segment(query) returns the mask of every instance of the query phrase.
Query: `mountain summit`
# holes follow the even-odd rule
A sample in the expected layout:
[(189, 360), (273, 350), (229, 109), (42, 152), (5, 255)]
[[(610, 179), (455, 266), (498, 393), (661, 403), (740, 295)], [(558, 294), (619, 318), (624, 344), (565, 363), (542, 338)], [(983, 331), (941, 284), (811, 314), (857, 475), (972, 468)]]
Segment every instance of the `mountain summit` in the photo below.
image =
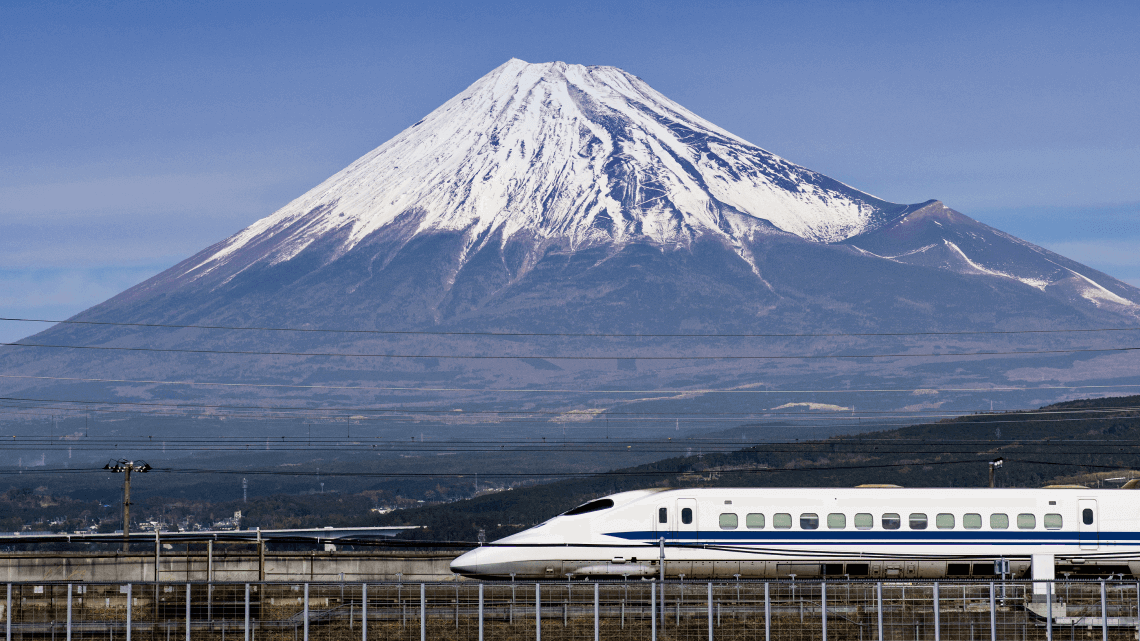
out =
[[(1022, 330), (1132, 327), (1140, 316), (1140, 289), (975, 221), (935, 200), (911, 205), (889, 203), (782, 159), (708, 122), (618, 68), (510, 60), (390, 140), (278, 211), (193, 257), (77, 316), (85, 322), (297, 328), (286, 333), (62, 324), (41, 333), (32, 342), (103, 349), (11, 348), (0, 354), (1, 383), (12, 394), (36, 388), (37, 398), (71, 399), (185, 397), (295, 398), (321, 407), (347, 403), (454, 407), (459, 398), (506, 407), (614, 407), (638, 397), (598, 390), (672, 390), (699, 405), (704, 388), (831, 390), (824, 402), (841, 406), (838, 389), (973, 389), (1040, 384), (1049, 389), (1095, 379), (1098, 391), (1135, 373), (1108, 334), (1017, 334)], [(803, 403), (802, 392), (735, 398), (737, 403)], [(1024, 392), (1022, 402), (1046, 403), (1067, 392)], [(875, 397), (881, 407), (905, 407), (910, 399)], [(1071, 352), (1073, 336), (1087, 341)]]
[(271, 264), (291, 259), (322, 238), (337, 237), (333, 258), (398, 224), (406, 236), (445, 231), (464, 233), (466, 256), (490, 243), (522, 238), (537, 244), (556, 244), (575, 250), (603, 244), (645, 243), (687, 246), (702, 236), (721, 240), (751, 262), (746, 243), (760, 234), (789, 233), (811, 241), (836, 242), (875, 228), (915, 208), (889, 203), (784, 160), (716, 126), (665, 97), (637, 77), (613, 67), (590, 67), (557, 62), (532, 65), (512, 58), (412, 126), (291, 203), (225, 242), (187, 273), (202, 274), (238, 255), (243, 265), (263, 260)]

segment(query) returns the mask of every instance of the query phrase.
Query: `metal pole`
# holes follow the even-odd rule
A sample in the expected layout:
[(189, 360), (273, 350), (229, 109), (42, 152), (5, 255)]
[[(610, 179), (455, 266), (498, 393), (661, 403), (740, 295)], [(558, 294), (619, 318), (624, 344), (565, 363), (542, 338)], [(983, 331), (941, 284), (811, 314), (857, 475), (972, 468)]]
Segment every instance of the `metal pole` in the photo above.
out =
[(304, 583), (303, 610), (303, 641), (309, 641), (309, 583)]
[(12, 618), (13, 618), (12, 611), (12, 584), (8, 582), (7, 586), (6, 609), (6, 641), (11, 641), (12, 636), (11, 632)]
[(478, 593), (479, 602), (478, 607), (478, 641), (484, 641), (484, 584), (480, 582)]
[(821, 613), (822, 635), (823, 641), (826, 641), (827, 637), (827, 612), (826, 601), (827, 597), (826, 582), (821, 582)]
[(123, 553), (129, 552), (129, 520), (130, 494), (130, 477), (133, 466), (129, 465), (124, 468), (124, 487), (123, 510)]
[(191, 641), (191, 583), (186, 583), (186, 595), (185, 614), (186, 620), (185, 641)]
[(368, 637), (368, 603), (367, 584), (362, 582), (362, 608), (361, 612), (362, 634), (362, 641), (367, 641)]
[(1053, 616), (1052, 612), (1053, 590), (1054, 586), (1052, 581), (1049, 581), (1046, 585), (1047, 609), (1047, 614), (1046, 641), (1053, 641)]
[(707, 589), (708, 593), (707, 600), (708, 635), (708, 640), (713, 641), (714, 626), (713, 621), (713, 583), (709, 581)]
[(665, 558), (664, 537), (659, 537), (659, 543), (660, 547), (659, 562), (660, 579), (661, 583), (660, 591), (661, 617), (661, 629), (664, 634), (666, 620), (665, 575)]
[(594, 584), (594, 641), (600, 641), (600, 584), (596, 582)]
[(67, 602), (66, 635), (66, 641), (71, 641), (72, 635), (72, 584), (67, 584)]
[(426, 641), (426, 585), (421, 582), (420, 599), (420, 633), (421, 641)]
[(990, 582), (989, 587), (990, 615), (991, 641), (997, 641), (996, 626), (996, 614), (995, 591), (994, 583)]
[(880, 582), (876, 584), (877, 615), (878, 631), (878, 641), (883, 641), (884, 637), (883, 620), (883, 610), (882, 587), (882, 583)]
[(536, 641), (541, 641), (541, 636), (542, 632), (541, 627), (541, 596), (540, 592), (541, 588), (541, 584), (537, 583), (535, 585), (535, 609), (536, 631)]
[(156, 584), (160, 581), (160, 565), (161, 553), (160, 534), (157, 524), (155, 530), (155, 557), (154, 580)]
[(126, 641), (131, 641), (132, 625), (131, 627), (132, 611), (132, 586), (129, 582), (126, 586), (127, 588), (127, 595), (126, 632)]
[(940, 641), (940, 603), (939, 584), (937, 581), (933, 583), (933, 604), (934, 626), (935, 641)]
[[(1140, 639), (1140, 583), (1137, 583), (1137, 638)], [(1052, 641), (1052, 639), (1048, 640)]]
[(246, 582), (244, 596), (245, 596), (244, 609), (244, 641), (250, 641), (250, 584)]
[(764, 583), (765, 613), (765, 641), (770, 641), (771, 635), (770, 617), (771, 613), (770, 604), (770, 584), (766, 582)]
[(1100, 582), (1100, 598), (1101, 608), (1102, 630), (1102, 637), (1103, 641), (1107, 641), (1108, 637), (1107, 615), (1106, 600), (1106, 584), (1104, 578)]
[(650, 595), (651, 597), (651, 641), (657, 641), (657, 624), (656, 585), (651, 585)]
[(262, 539), (260, 527), (258, 525), (257, 532), (257, 545), (259, 557), (259, 582), (265, 582), (265, 568), (266, 544), (264, 540)]

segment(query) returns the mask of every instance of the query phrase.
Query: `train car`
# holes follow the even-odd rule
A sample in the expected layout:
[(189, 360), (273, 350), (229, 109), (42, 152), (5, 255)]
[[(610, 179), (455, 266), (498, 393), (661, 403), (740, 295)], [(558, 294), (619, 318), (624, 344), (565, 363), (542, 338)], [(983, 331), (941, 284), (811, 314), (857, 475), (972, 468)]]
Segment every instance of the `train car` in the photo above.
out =
[(848, 488), (720, 488), (641, 490), (616, 494), (585, 503), (535, 527), (465, 553), (452, 562), (451, 570), (466, 577), (493, 579), (567, 579), (660, 577), (694, 579), (851, 577), (889, 579), (1004, 576), (1051, 580), (1057, 573), (1083, 575), (1140, 574), (1140, 494), (1128, 489), (1105, 490), (1057, 486), (1038, 489), (986, 489), (870, 487)]

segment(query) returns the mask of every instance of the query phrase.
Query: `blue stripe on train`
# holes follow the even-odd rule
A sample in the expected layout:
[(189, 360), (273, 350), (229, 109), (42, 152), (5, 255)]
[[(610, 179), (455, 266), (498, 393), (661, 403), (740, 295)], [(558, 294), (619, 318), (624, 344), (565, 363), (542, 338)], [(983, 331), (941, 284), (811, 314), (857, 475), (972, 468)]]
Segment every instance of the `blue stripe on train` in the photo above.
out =
[[(823, 530), (807, 531), (717, 531), (659, 533), (650, 531), (612, 532), (605, 535), (623, 539), (656, 542), (662, 535), (670, 542), (688, 542), (766, 545), (809, 542), (820, 545), (858, 543), (877, 545), (906, 544), (910, 545), (955, 543), (980, 545), (985, 544), (1077, 544), (1081, 533), (1070, 531), (1026, 531), (1022, 530), (1000, 531), (987, 530), (969, 531), (834, 531)], [(1086, 535), (1086, 539), (1097, 540), (1102, 544), (1140, 542), (1140, 532), (1105, 532), (1105, 533)]]

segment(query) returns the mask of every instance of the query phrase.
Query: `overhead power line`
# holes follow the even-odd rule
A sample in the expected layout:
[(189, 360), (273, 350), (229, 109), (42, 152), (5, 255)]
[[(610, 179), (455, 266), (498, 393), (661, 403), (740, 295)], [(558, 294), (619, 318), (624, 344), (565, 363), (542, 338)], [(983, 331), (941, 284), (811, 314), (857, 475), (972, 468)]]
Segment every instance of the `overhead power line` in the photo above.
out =
[(450, 392), (496, 394), (500, 393), (553, 394), (670, 394), (681, 395), (704, 394), (840, 394), (863, 393), (903, 393), (907, 394), (935, 392), (1014, 392), (1058, 390), (1103, 389), (1123, 389), (1140, 388), (1140, 384), (1090, 385), (1045, 385), (1029, 387), (1001, 386), (984, 387), (898, 388), (806, 389), (728, 389), (706, 388), (683, 389), (593, 389), (553, 388), (499, 388), (398, 386), (331, 385), (267, 383), (180, 381), (22, 375), (0, 374), (0, 378), (15, 379), (85, 382), (124, 383), (129, 384), (300, 389), (381, 391)]
[[(783, 411), (779, 408), (761, 409), (745, 412), (685, 411), (635, 411), (602, 409), (584, 410), (578, 409), (556, 410), (437, 409), (409, 407), (373, 407), (359, 406), (337, 407), (313, 407), (270, 405), (243, 405), (199, 403), (51, 399), (28, 397), (0, 397), (0, 401), (15, 403), (37, 403), (33, 406), (9, 405), (3, 407), (85, 412), (89, 411), (106, 412), (100, 406), (118, 406), (181, 409), (211, 409), (267, 411), (337, 412), (336, 419), (344, 420), (344, 414), (352, 412), (409, 415), (427, 415), (470, 418), (485, 415), (500, 417), (505, 415), (565, 417), (570, 423), (578, 419), (600, 419), (627, 416), (667, 419), (712, 416), (723, 416), (731, 419), (764, 418), (775, 416), (790, 418), (805, 416), (803, 411)], [(829, 414), (864, 416), (882, 416), (894, 419), (955, 417), (971, 415), (969, 410), (954, 411), (941, 408), (890, 410), (855, 410), (851, 408), (820, 408), (812, 410), (811, 417)], [(999, 416), (1007, 414), (1020, 417), (1037, 415), (1117, 413), (1135, 411), (1140, 411), (1140, 404), (1114, 407), (1018, 410), (1011, 412), (975, 412), (984, 415)], [(47, 406), (48, 402), (62, 405)]]
[(751, 333), (728, 333), (708, 334), (686, 333), (596, 333), (548, 332), (453, 331), (341, 329), (323, 328), (259, 327), (218, 325), (113, 322), (109, 321), (64, 320), (5, 317), (0, 317), (0, 321), (150, 328), (190, 329), (348, 334), (452, 336), (548, 337), (619, 338), (770, 338), (912, 336), (1042, 334), (1116, 332), (1140, 331), (1139, 327), (1050, 329), (1030, 330), (942, 331), (912, 332)]
[[(582, 478), (616, 476), (648, 477), (675, 476), (687, 474), (703, 474), (709, 471), (645, 470), (618, 470), (598, 472), (543, 472), (539, 473), (471, 471), (455, 472), (322, 472), (267, 470), (162, 468), (151, 468), (151, 473), (265, 476), (374, 478), (462, 478), (478, 476), (482, 478), (523, 478), (532, 479), (555, 478)], [(921, 466), (977, 465), (984, 457), (946, 461), (911, 461), (905, 462), (844, 465), (810, 466), (789, 468), (757, 467), (718, 471), (722, 473), (752, 473), (763, 474), (894, 468)], [(1017, 462), (1038, 465), (1106, 469), (1121, 469), (1122, 465), (1110, 465), (1061, 461), (1046, 461), (1014, 459), (1004, 456), (1007, 463)], [(101, 468), (57, 468), (37, 470), (0, 470), (0, 475), (35, 474), (89, 474)]]
[(305, 352), (132, 347), (116, 346), (70, 345), (8, 342), (0, 346), (35, 348), (161, 353), (307, 357), (381, 358), (388, 359), (515, 360), (555, 360), (586, 361), (609, 360), (682, 361), (705, 360), (796, 360), (886, 358), (910, 358), (1064, 354), (1138, 351), (1140, 347), (1131, 346), (1123, 347), (1058, 349), (1046, 350), (994, 351), (904, 353), (836, 354), (807, 355), (803, 354), (781, 355), (644, 355), (622, 354), (594, 355), (518, 355), (425, 354)]

